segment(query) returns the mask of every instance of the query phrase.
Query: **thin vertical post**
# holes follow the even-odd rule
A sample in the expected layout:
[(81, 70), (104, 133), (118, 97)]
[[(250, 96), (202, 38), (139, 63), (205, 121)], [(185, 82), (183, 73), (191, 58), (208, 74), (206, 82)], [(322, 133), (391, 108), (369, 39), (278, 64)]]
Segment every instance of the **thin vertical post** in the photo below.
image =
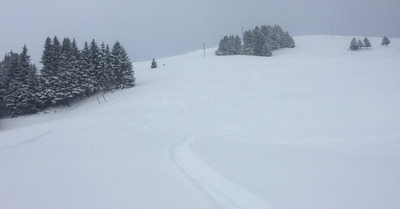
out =
[(203, 43), (203, 47), (204, 55), (204, 59), (206, 57), (205, 48), (205, 43)]

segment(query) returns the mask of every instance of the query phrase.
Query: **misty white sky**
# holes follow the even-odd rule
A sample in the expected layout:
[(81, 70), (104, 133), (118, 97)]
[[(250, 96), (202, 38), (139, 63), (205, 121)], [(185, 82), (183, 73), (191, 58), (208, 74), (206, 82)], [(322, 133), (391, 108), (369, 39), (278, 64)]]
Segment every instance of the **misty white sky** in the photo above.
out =
[(71, 0), (67, 1), (59, 0), (0, 0), (0, 53), (4, 54), (10, 51), (21, 52), (22, 46), (26, 44), (34, 63), (39, 63), (44, 43), (46, 37), (56, 36), (61, 40), (65, 37), (76, 38), (81, 50), (85, 40), (89, 42), (93, 38), (99, 43), (104, 42), (112, 45), (116, 40), (120, 41), (127, 51), (132, 61), (146, 60), (185, 53), (201, 48), (204, 42), (208, 48), (217, 46), (222, 36), (232, 34), (241, 34), (242, 26), (246, 30), (262, 24), (269, 25), (279, 24), (293, 35), (320, 35), (333, 33), (339, 35), (400, 37), (400, 0), (167, 0)]

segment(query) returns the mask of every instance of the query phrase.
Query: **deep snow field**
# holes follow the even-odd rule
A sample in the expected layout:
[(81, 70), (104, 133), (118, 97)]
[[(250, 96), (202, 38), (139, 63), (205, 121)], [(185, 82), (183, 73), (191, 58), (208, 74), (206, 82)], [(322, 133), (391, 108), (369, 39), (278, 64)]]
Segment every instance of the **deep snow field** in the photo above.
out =
[(53, 108), (50, 112), (0, 121), (0, 209), (9, 209), (243, 209), (400, 209), (400, 39), (391, 39), (392, 43), (387, 47), (380, 46), (381, 38), (370, 38), (373, 48), (353, 52), (348, 49), (352, 37), (336, 36), (304, 36), (295, 38), (297, 48), (275, 51), (272, 57), (237, 56), (221, 57), (213, 56), (216, 48), (207, 50), (205, 59), (202, 50), (179, 56), (156, 59), (160, 68), (150, 69), (151, 61), (133, 63), (137, 79), (135, 88), (105, 94), (106, 102), (100, 95), (89, 98), (68, 108)]

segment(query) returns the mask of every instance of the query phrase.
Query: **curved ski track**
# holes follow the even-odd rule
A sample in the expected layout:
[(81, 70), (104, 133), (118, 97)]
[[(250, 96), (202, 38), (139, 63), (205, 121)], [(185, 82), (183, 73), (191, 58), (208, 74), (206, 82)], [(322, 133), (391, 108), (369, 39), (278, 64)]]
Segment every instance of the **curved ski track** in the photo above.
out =
[(188, 137), (185, 141), (171, 150), (171, 153), (173, 160), (180, 169), (202, 190), (207, 193), (212, 200), (222, 209), (272, 209), (273, 207), (271, 204), (265, 201), (260, 197), (254, 194), (237, 184), (231, 181), (212, 168), (200, 159), (190, 148), (190, 143), (194, 142), (194, 137)]

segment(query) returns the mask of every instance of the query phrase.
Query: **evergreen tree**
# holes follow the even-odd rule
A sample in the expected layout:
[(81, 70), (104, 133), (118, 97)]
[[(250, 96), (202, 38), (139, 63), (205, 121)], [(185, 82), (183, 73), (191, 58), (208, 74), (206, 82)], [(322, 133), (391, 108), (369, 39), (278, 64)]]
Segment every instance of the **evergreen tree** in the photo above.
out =
[(8, 94), (8, 82), (6, 82), (10, 79), (7, 77), (7, 73), (5, 65), (4, 60), (0, 62), (0, 118), (6, 116), (7, 114), (6, 108), (4, 100), (5, 96), (9, 95)]
[(366, 36), (363, 41), (364, 43), (364, 47), (366, 47), (367, 49), (372, 46), (371, 45), (371, 44), (368, 38)]
[(243, 36), (243, 54), (246, 55), (254, 55), (254, 49), (255, 45), (253, 39), (253, 33), (250, 29), (249, 31), (245, 31)]
[(43, 85), (45, 89), (43, 93), (46, 100), (45, 102), (46, 106), (53, 105), (60, 101), (60, 94), (59, 90), (62, 85), (59, 75), (59, 70), (61, 59), (62, 47), (56, 35), (51, 42), (51, 38), (47, 38), (45, 44), (41, 62), (43, 66), (41, 73), (43, 77)]
[(253, 32), (254, 50), (254, 55), (259, 56), (263, 56), (263, 51), (266, 40), (266, 38), (258, 26), (256, 26)]
[(6, 115), (18, 116), (17, 108), (19, 94), (18, 90), (20, 83), (19, 84), (20, 76), (18, 71), (19, 67), (19, 55), (17, 54), (12, 51), (6, 55), (4, 59), (4, 65), (6, 76), (8, 80), (6, 84), (6, 94), (3, 99)]
[(68, 38), (64, 38), (62, 43), (60, 59), (57, 76), (59, 85), (57, 86), (55, 90), (56, 92), (56, 96), (53, 101), (53, 104), (61, 104), (64, 106), (70, 106), (70, 101), (72, 100), (73, 96), (73, 78), (74, 80), (73, 71), (73, 64), (72, 59), (73, 61), (72, 43), (70, 39)]
[(94, 83), (91, 78), (89, 74), (89, 70), (91, 67), (91, 58), (90, 54), (89, 46), (87, 42), (84, 42), (84, 47), (81, 52), (79, 56), (78, 63), (79, 77), (79, 81), (81, 88), (83, 91), (85, 96), (89, 96), (91, 93), (92, 89), (94, 89)]
[(359, 45), (356, 39), (357, 38), (353, 38), (350, 45), (350, 49), (354, 51), (359, 50)]
[(274, 49), (278, 49), (286, 47), (285, 46), (285, 44), (284, 33), (282, 29), (279, 25), (274, 25), (273, 29), (273, 33), (272, 40), (274, 43)]
[(115, 76), (114, 84), (115, 88), (121, 88), (123, 89), (127, 87), (133, 87), (135, 84), (135, 79), (132, 64), (125, 50), (119, 42), (117, 41), (113, 46), (111, 53), (111, 67)]
[(264, 44), (262, 48), (262, 51), (261, 56), (272, 56), (272, 50), (273, 52), (272, 44), (272, 40), (267, 38), (266, 37)]
[(47, 37), (45, 43), (43, 53), (41, 58), (41, 62), (43, 66), (42, 71), (41, 69), (41, 74), (46, 77), (49, 77), (54, 74), (52, 63), (52, 54), (53, 48), (52, 41), (50, 37)]
[(70, 74), (70, 87), (72, 94), (73, 98), (75, 98), (79, 96), (84, 95), (85, 91), (84, 84), (87, 80), (87, 74), (85, 74), (83, 69), (81, 69), (80, 62), (80, 52), (77, 46), (76, 40), (74, 39), (73, 39), (71, 44), (70, 67), (71, 65)]
[(233, 41), (233, 54), (235, 55), (239, 55), (243, 54), (242, 40), (241, 39), (238, 35), (236, 35)]
[(219, 47), (217, 51), (216, 50), (216, 55), (221, 56), (229, 55), (228, 54), (228, 43), (229, 39), (228, 36), (224, 36), (223, 39), (220, 40)]
[(380, 45), (383, 45), (388, 46), (391, 42), (388, 37), (384, 36), (382, 40), (382, 44)]
[(90, 64), (90, 68), (88, 70), (89, 78), (91, 83), (93, 87), (90, 91), (92, 93), (96, 93), (100, 88), (100, 83), (99, 85), (101, 67), (100, 63), (101, 61), (100, 50), (95, 40), (93, 39), (89, 47)]
[(111, 62), (111, 56), (109, 46), (102, 43), (101, 45), (100, 54), (101, 58), (100, 67), (101, 65), (100, 72), (100, 80), (99, 80), (101, 88), (104, 90), (102, 91), (109, 91), (112, 87), (112, 82), (113, 73), (112, 75), (110, 60)]
[(157, 68), (157, 63), (153, 57), (153, 59), (151, 65), (151, 67), (152, 69)]
[(358, 41), (359, 48), (362, 49), (360, 48), (364, 47), (363, 43), (360, 38)]
[(294, 39), (290, 36), (288, 32), (285, 32), (284, 37), (284, 46), (282, 47), (289, 48), (294, 48), (295, 46), (295, 44)]
[(13, 117), (25, 114), (35, 113), (37, 110), (35, 98), (36, 92), (35, 79), (36, 81), (36, 69), (34, 65), (30, 64), (30, 57), (27, 53), (27, 47), (23, 46), (23, 51), (19, 54), (11, 52), (5, 57), (4, 64), (6, 69), (3, 69), (5, 77), (7, 77), (8, 80), (5, 86), (6, 88), (6, 95), (3, 95), (3, 99), (2, 103), (4, 108), (1, 112), (5, 115), (10, 115)]
[(53, 42), (51, 38), (47, 36), (44, 46), (44, 48), (41, 59), (42, 66), (41, 73), (42, 78), (41, 80), (43, 88), (44, 88), (43, 93), (42, 101), (44, 102), (44, 106), (47, 106), (51, 104), (51, 99), (55, 93), (54, 92), (50, 85), (50, 82), (55, 74), (56, 74), (56, 70), (54, 69), (53, 60)]

